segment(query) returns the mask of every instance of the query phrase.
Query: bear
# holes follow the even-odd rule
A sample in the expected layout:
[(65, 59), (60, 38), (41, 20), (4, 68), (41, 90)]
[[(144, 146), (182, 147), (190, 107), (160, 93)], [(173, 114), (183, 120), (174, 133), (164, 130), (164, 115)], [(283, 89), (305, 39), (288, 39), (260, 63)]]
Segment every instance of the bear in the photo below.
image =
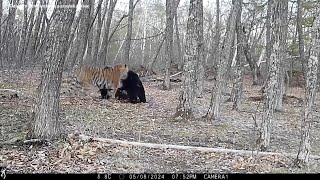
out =
[[(141, 102), (146, 103), (146, 100), (144, 87), (139, 77), (136, 73), (131, 70), (129, 70), (127, 75), (125, 79), (121, 79), (120, 86), (117, 91), (115, 96), (119, 99), (126, 100), (130, 99), (129, 100), (130, 103), (136, 103)], [(105, 99), (109, 99), (110, 95), (108, 95), (108, 92), (112, 90), (110, 89), (106, 89), (105, 87), (101, 89), (100, 88), (101, 98)], [(139, 102), (138, 100), (139, 97)]]

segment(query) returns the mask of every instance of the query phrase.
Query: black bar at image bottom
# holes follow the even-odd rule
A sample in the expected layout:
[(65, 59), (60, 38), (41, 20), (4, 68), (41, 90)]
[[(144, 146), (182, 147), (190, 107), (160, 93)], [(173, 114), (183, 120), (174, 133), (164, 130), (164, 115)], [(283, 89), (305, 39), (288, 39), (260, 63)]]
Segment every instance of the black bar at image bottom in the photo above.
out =
[(211, 180), (236, 179), (257, 179), (255, 180), (261, 179), (268, 178), (266, 179), (275, 178), (299, 178), (316, 179), (320, 179), (320, 174), (233, 174), (205, 173), (174, 173), (170, 174), (166, 173), (144, 173), (122, 174), (110, 173), (76, 174), (67, 174), (69, 173), (63, 174), (14, 174), (2, 172), (0, 179), (18, 179), (16, 178), (23, 179), (38, 179), (53, 178), (57, 179), (62, 178), (79, 178), (105, 180), (111, 180), (115, 179), (124, 180), (163, 180), (167, 179), (172, 180), (194, 180), (198, 179)]

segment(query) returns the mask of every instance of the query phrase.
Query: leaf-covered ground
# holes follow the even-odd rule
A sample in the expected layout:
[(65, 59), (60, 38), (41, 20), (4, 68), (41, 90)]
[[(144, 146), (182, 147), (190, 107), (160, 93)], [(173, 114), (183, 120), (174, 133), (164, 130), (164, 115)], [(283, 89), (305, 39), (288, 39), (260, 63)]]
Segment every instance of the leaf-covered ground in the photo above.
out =
[[(293, 168), (293, 158), (278, 156), (248, 156), (233, 154), (196, 152), (190, 151), (166, 149), (155, 149), (131, 146), (126, 146), (97, 142), (84, 142), (71, 134), (83, 134), (91, 136), (130, 141), (208, 147), (219, 147), (242, 150), (253, 150), (256, 145), (255, 141), (258, 137), (252, 116), (256, 115), (258, 125), (261, 121), (262, 101), (258, 101), (260, 86), (252, 86), (250, 76), (246, 76), (244, 84), (244, 92), (242, 104), (239, 111), (233, 111), (231, 102), (223, 103), (221, 121), (215, 121), (203, 119), (209, 106), (213, 82), (206, 80), (203, 98), (195, 99), (195, 120), (187, 121), (172, 118), (177, 105), (180, 83), (172, 83), (172, 89), (168, 91), (160, 90), (161, 82), (143, 82), (146, 91), (147, 103), (137, 104), (126, 103), (115, 100), (100, 100), (97, 90), (93, 90), (91, 98), (80, 97), (76, 98), (66, 94), (61, 94), (61, 121), (63, 129), (70, 136), (64, 140), (55, 141), (40, 145), (17, 144), (9, 145), (24, 136), (29, 128), (30, 116), (30, 111), (36, 95), (36, 88), (39, 83), (40, 77), (39, 71), (0, 71), (0, 89), (12, 89), (17, 91), (18, 97), (10, 96), (13, 92), (0, 91), (0, 123), (1, 127), (0, 146), (0, 165), (6, 166), (9, 171), (22, 173), (31, 172), (135, 172), (241, 172), (251, 173), (262, 172), (284, 173), (293, 172), (320, 172), (319, 160), (311, 160), (310, 165), (304, 168)], [(299, 87), (291, 87), (288, 91), (289, 96), (284, 99), (284, 111), (276, 113), (277, 119), (273, 121), (270, 152), (283, 152), (297, 154), (299, 145), (301, 117), (303, 110), (303, 89)], [(315, 117), (311, 133), (312, 139), (311, 146), (313, 155), (320, 155), (320, 127), (317, 113)], [(69, 80), (63, 79), (62, 92), (69, 87)], [(319, 100), (317, 97), (316, 104), (318, 110)], [(230, 93), (230, 87), (224, 91)], [(225, 100), (229, 97), (225, 95)]]

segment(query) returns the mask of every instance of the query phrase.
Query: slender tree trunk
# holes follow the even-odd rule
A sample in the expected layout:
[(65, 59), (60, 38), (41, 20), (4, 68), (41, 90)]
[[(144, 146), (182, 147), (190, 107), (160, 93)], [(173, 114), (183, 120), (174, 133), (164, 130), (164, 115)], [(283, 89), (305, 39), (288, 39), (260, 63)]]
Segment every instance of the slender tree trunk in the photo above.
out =
[(179, 97), (179, 103), (176, 109), (176, 113), (175, 113), (174, 117), (181, 117), (184, 119), (190, 119), (194, 118), (193, 110), (194, 106), (193, 104), (196, 85), (196, 74), (197, 62), (200, 62), (199, 56), (202, 45), (201, 35), (203, 35), (200, 30), (204, 31), (199, 26), (201, 19), (202, 14), (203, 0), (190, 0), (188, 21), (187, 22), (187, 30), (186, 39), (184, 60), (183, 75), (182, 85)]
[(287, 22), (288, 12), (288, 0), (281, 0), (280, 9), (281, 12), (280, 17), (280, 22), (279, 26), (280, 26), (279, 38), (280, 50), (279, 59), (278, 72), (278, 85), (276, 93), (276, 107), (275, 107), (277, 111), (282, 111), (283, 107), (282, 108), (283, 100), (283, 96), (285, 92), (285, 74), (286, 76), (285, 64), (287, 48), (287, 40), (286, 42), (287, 36), (288, 26)]
[[(303, 22), (302, 16), (303, 14), (303, 0), (297, 0), (297, 27), (299, 43), (299, 51), (300, 59), (302, 66), (302, 70), (305, 75), (306, 69), (305, 60), (304, 40), (304, 35), (302, 26)], [(305, 77), (307, 76), (303, 76)]]
[(273, 1), (274, 0), (268, 0), (267, 8), (266, 25), (266, 57), (265, 55), (266, 61), (266, 69), (267, 73), (265, 73), (266, 77), (265, 79), (264, 77), (264, 83), (263, 87), (267, 86), (266, 85), (266, 80), (268, 75), (267, 75), (269, 71), (268, 72), (270, 58), (271, 54), (271, 23), (271, 5)]
[(175, 29), (176, 35), (176, 40), (178, 52), (178, 60), (176, 61), (180, 62), (178, 64), (178, 69), (181, 70), (182, 68), (181, 69), (183, 62), (182, 57), (182, 53), (180, 38), (178, 22), (178, 18), (177, 9), (180, 2), (180, 0), (175, 0), (175, 7), (173, 13), (174, 13), (173, 17), (174, 16)]
[(221, 54), (219, 60), (219, 66), (216, 79), (215, 84), (213, 88), (210, 106), (205, 117), (208, 119), (220, 120), (220, 112), (222, 97), (222, 90), (224, 89), (226, 81), (226, 71), (228, 62), (230, 58), (231, 46), (233, 45), (232, 42), (232, 37), (235, 32), (236, 22), (236, 16), (238, 13), (240, 5), (240, 1), (233, 1), (232, 9), (230, 13), (228, 26), (227, 29), (226, 36), (225, 34), (223, 45), (221, 49)]
[(318, 16), (315, 20), (312, 28), (312, 32), (313, 36), (311, 45), (310, 54), (307, 64), (306, 83), (305, 88), (306, 88), (305, 92), (304, 111), (301, 132), (301, 137), (299, 149), (297, 157), (295, 161), (295, 165), (304, 165), (309, 162), (309, 157), (311, 149), (310, 136), (311, 129), (314, 119), (313, 115), (315, 111), (314, 103), (316, 95), (317, 81), (318, 63), (320, 55), (320, 17)]
[(3, 54), (4, 52), (3, 57), (6, 57), (7, 61), (11, 64), (12, 64), (14, 59), (15, 59), (16, 55), (15, 47), (14, 43), (15, 39), (14, 37), (15, 35), (13, 31), (14, 27), (14, 23), (16, 14), (17, 5), (19, 4), (19, 0), (12, 0), (10, 3), (9, 12), (7, 18), (4, 35), (3, 41), (4, 45)]
[(93, 33), (94, 27), (93, 29), (93, 24), (95, 20), (93, 16), (94, 16), (94, 4), (95, 0), (93, 0), (89, 2), (90, 14), (89, 12), (88, 22), (87, 20), (88, 27), (86, 39), (86, 45), (84, 46), (88, 47), (85, 49), (83, 60), (85, 63), (86, 64), (91, 64), (92, 66), (93, 58), (92, 60), (93, 54), (93, 49), (94, 41), (93, 37), (94, 31)]
[[(272, 48), (270, 58), (268, 70), (268, 78), (266, 82), (266, 87), (264, 96), (264, 103), (262, 119), (261, 127), (260, 136), (258, 140), (261, 150), (266, 151), (270, 144), (270, 139), (272, 123), (274, 120), (274, 112), (276, 108), (277, 104), (277, 93), (279, 93), (279, 86), (280, 82), (279, 81), (280, 72), (279, 70), (281, 66), (280, 62), (283, 55), (283, 49), (281, 46), (283, 36), (282, 32), (283, 28), (281, 26), (283, 25), (281, 21), (282, 12), (286, 2), (282, 1), (275, 1), (271, 3), (272, 24), (271, 39), (271, 44), (270, 48)], [(267, 49), (267, 51), (271, 51)]]
[[(97, 24), (96, 31), (94, 39), (92, 58), (93, 63), (96, 65), (98, 65), (98, 61), (97, 60), (99, 47), (100, 43), (100, 39), (102, 27), (102, 22), (101, 9), (103, 0), (99, 0), (98, 6), (97, 9), (98, 16), (97, 17)], [(106, 7), (107, 9), (108, 3), (110, 1), (106, 0)], [(93, 29), (92, 30), (93, 32)]]
[(31, 50), (30, 47), (33, 47), (29, 45), (32, 43), (34, 43), (35, 40), (31, 39), (33, 38), (33, 31), (39, 32), (41, 17), (41, 10), (42, 9), (38, 8), (38, 15), (36, 20), (34, 20), (35, 16), (35, 12), (36, 8), (37, 0), (33, 0), (32, 9), (29, 17), (28, 24), (28, 30), (26, 40), (25, 48), (26, 58), (27, 56), (28, 60), (30, 59), (34, 59), (34, 54), (31, 52), (34, 52), (32, 48)]
[[(77, 8), (55, 8), (52, 17), (48, 35), (46, 39), (44, 59), (41, 82), (38, 88), (38, 96), (34, 108), (33, 117), (34, 125), (32, 131), (29, 135), (29, 138), (48, 139), (53, 139), (60, 136), (60, 126), (59, 117), (60, 105), (59, 101), (60, 95), (60, 90), (63, 67), (67, 51), (66, 47), (72, 22)], [(73, 5), (76, 6), (78, 0), (56, 0), (56, 6), (69, 6)]]
[(253, 78), (253, 85), (257, 85), (258, 83), (258, 71), (257, 66), (253, 58), (252, 57), (252, 52), (250, 51), (249, 38), (248, 36), (243, 37), (245, 38), (244, 44), (243, 48), (246, 59), (250, 67), (252, 76)]
[(82, 66), (84, 54), (87, 46), (88, 35), (90, 23), (90, 14), (93, 4), (93, 0), (83, 0), (83, 6), (88, 6), (82, 8), (80, 14), (81, 18), (80, 20), (79, 31), (77, 39), (77, 44), (76, 42), (77, 47), (77, 51), (76, 55), (78, 55), (75, 57), (76, 61), (75, 65), (73, 68), (73, 72), (74, 72), (79, 68), (77, 67)]
[(144, 15), (143, 24), (144, 24), (143, 27), (143, 32), (142, 53), (142, 58), (141, 65), (143, 66), (145, 63), (147, 59), (146, 45), (147, 29), (148, 24), (147, 26), (147, 24), (148, 20), (147, 22), (148, 14), (148, 6), (147, 1), (144, 1), (144, 12), (142, 13), (144, 13), (143, 17)]
[(203, 1), (201, 0), (201, 4), (200, 2), (198, 7), (197, 5), (197, 10), (199, 14), (198, 13), (198, 18), (196, 22), (196, 25), (198, 33), (198, 47), (197, 51), (198, 55), (197, 59), (198, 59), (196, 66), (196, 84), (195, 93), (196, 97), (201, 98), (202, 96), (203, 91), (204, 73), (204, 48), (203, 29)]
[(129, 0), (129, 6), (128, 21), (127, 32), (124, 49), (124, 60), (126, 63), (130, 62), (130, 52), (131, 46), (132, 30), (133, 13), (134, 7), (134, 3), (133, 1), (135, 0)]
[(99, 63), (103, 64), (105, 66), (107, 62), (107, 58), (109, 34), (111, 22), (112, 19), (115, 6), (116, 6), (117, 0), (110, 0), (108, 9), (107, 18), (105, 25), (104, 32), (104, 36), (101, 45), (99, 49), (98, 57), (99, 61)]
[(0, 68), (3, 68), (3, 61), (2, 54), (3, 44), (2, 33), (3, 35), (2, 30), (2, 20), (3, 10), (2, 5), (3, 7), (3, 2), (4, 1), (0, 0), (0, 44), (2, 47), (0, 50)]
[(169, 88), (170, 90), (170, 79), (169, 77), (170, 73), (170, 69), (171, 63), (173, 59), (173, 12), (174, 4), (172, 0), (166, 0), (166, 30), (165, 35), (166, 40), (165, 57), (165, 77), (162, 85), (164, 89), (168, 90)]
[(242, 95), (242, 91), (243, 83), (242, 85), (243, 79), (243, 50), (244, 38), (243, 36), (244, 34), (241, 21), (242, 7), (242, 0), (238, 0), (240, 1), (239, 3), (240, 5), (237, 17), (236, 24), (236, 32), (237, 38), (236, 40), (237, 44), (236, 49), (237, 47), (236, 62), (236, 68), (235, 75), (233, 83), (233, 88), (231, 94), (231, 100), (233, 103), (233, 109), (238, 111), (240, 102)]
[(28, 5), (28, 1), (26, 0), (24, 0), (24, 16), (23, 25), (20, 36), (20, 40), (18, 49), (17, 58), (18, 61), (16, 65), (17, 68), (21, 68), (22, 65), (24, 61), (26, 39), (26, 35), (28, 24), (27, 26), (28, 18), (27, 20)]
[[(212, 58), (215, 60), (215, 59), (219, 60), (220, 48), (219, 49), (220, 43), (220, 1), (218, 0), (216, 0), (216, 13), (215, 30), (214, 43), (211, 44), (213, 45), (212, 52)], [(214, 64), (219, 62), (215, 61), (214, 62)]]

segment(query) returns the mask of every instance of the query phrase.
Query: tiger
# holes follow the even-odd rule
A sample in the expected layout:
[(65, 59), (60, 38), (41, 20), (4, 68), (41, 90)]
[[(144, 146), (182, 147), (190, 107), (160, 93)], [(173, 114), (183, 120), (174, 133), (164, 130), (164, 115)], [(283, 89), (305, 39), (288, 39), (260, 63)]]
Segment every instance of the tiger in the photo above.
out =
[[(87, 66), (81, 67), (77, 74), (76, 83), (80, 85), (86, 91), (87, 91), (91, 88), (89, 87), (95, 86), (99, 88), (100, 90), (102, 89), (106, 89), (113, 90), (112, 97), (113, 98), (115, 98), (115, 95), (117, 91), (117, 89), (121, 87), (121, 80), (127, 78), (128, 73), (129, 69), (127, 64), (118, 64), (113, 67), (104, 68), (90, 67)], [(86, 94), (85, 92), (83, 93)]]

